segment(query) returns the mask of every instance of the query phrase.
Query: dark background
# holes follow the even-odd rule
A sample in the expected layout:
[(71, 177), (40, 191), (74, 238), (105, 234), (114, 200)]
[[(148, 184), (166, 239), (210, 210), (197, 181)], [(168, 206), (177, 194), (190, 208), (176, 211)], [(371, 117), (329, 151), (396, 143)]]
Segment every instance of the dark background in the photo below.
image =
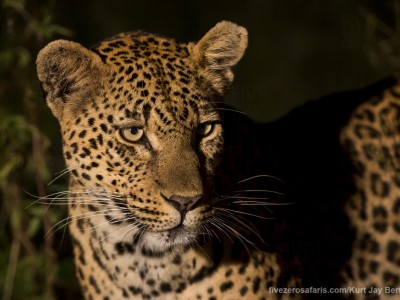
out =
[(395, 1), (362, 0), (316, 1), (227, 1), (191, 1), (187, 0), (175, 1), (116, 1), (112, 6), (109, 1), (64, 1), (58, 2), (55, 17), (57, 21), (74, 32), (73, 39), (89, 46), (104, 38), (122, 31), (142, 30), (157, 33), (183, 41), (197, 40), (220, 20), (230, 20), (247, 28), (249, 32), (249, 46), (245, 56), (236, 69), (235, 85), (228, 97), (228, 101), (248, 113), (257, 120), (273, 120), (307, 100), (335, 91), (357, 87), (375, 80), (393, 72), (392, 68), (374, 58), (374, 51), (378, 51), (381, 34), (377, 28), (377, 19), (388, 27), (395, 28)]
[[(182, 41), (196, 41), (220, 20), (229, 20), (246, 27), (249, 32), (249, 47), (243, 59), (236, 68), (236, 78), (226, 101), (259, 122), (276, 120), (305, 102), (333, 92), (360, 87), (392, 74), (397, 74), (400, 66), (400, 2), (396, 0), (353, 0), (265, 1), (211, 0), (139, 1), (117, 0), (110, 1), (46, 0), (2, 0), (0, 11), (0, 277), (0, 299), (76, 299), (76, 281), (71, 261), (69, 239), (63, 237), (64, 227), (59, 224), (52, 229), (55, 233), (44, 237), (57, 222), (67, 217), (65, 206), (31, 204), (43, 196), (66, 189), (66, 176), (48, 184), (65, 167), (62, 160), (59, 129), (55, 119), (45, 105), (36, 77), (34, 64), (37, 52), (51, 40), (62, 38), (76, 41), (88, 47), (102, 39), (123, 31), (143, 30), (160, 34)], [(49, 202), (44, 198), (38, 202)]]

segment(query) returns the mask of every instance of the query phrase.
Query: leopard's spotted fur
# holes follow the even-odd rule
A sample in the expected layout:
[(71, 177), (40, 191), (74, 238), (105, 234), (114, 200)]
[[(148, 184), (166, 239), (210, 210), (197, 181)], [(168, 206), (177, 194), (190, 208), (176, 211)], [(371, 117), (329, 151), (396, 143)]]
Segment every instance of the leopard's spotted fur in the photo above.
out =
[(361, 299), (378, 297), (380, 299), (395, 299), (400, 292), (400, 139), (400, 86), (397, 80), (391, 87), (383, 90), (357, 107), (345, 128), (342, 130), (341, 139), (343, 145), (349, 154), (352, 163), (355, 167), (353, 179), (356, 188), (347, 202), (345, 208), (356, 234), (351, 257), (342, 272), (344, 281), (343, 286), (363, 288), (373, 293), (350, 293), (348, 298)]

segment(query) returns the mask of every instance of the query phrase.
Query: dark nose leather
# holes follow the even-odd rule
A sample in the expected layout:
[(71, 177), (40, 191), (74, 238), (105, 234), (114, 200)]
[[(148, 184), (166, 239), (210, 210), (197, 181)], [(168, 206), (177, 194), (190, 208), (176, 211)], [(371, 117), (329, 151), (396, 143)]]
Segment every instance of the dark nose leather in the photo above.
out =
[(202, 198), (202, 194), (194, 197), (185, 197), (177, 195), (174, 195), (167, 199), (168, 204), (169, 203), (180, 212), (183, 217), (188, 211), (189, 211), (195, 208)]

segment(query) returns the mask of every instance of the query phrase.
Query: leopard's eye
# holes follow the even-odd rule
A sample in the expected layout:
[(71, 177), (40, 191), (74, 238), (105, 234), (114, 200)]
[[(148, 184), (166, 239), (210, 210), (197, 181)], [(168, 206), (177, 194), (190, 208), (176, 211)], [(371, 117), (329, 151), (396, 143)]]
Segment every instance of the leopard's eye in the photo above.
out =
[(126, 128), (123, 128), (119, 130), (119, 133), (122, 139), (126, 141), (126, 142), (133, 143), (139, 142), (143, 136), (144, 132), (145, 131), (141, 128), (137, 127), (130, 127)]
[(214, 123), (203, 123), (199, 125), (196, 130), (196, 134), (200, 137), (203, 138), (209, 135), (213, 132), (214, 127)]

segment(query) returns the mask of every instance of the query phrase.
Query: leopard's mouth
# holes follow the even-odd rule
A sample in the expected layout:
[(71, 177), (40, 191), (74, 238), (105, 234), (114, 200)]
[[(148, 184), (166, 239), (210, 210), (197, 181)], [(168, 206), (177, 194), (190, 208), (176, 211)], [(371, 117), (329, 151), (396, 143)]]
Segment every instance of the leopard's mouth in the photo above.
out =
[(171, 216), (165, 224), (160, 224), (163, 226), (154, 226), (155, 222), (147, 223), (146, 221), (135, 215), (135, 209), (130, 209), (129, 206), (125, 209), (126, 219), (136, 226), (138, 230), (136, 237), (138, 243), (147, 250), (155, 252), (163, 252), (175, 247), (184, 246), (191, 246), (195, 244), (199, 237), (205, 237), (206, 235), (204, 227), (208, 219), (214, 215), (214, 207), (208, 204), (206, 205), (202, 205), (192, 210), (185, 212), (185, 214), (179, 213), (176, 209), (175, 215)]
[(180, 225), (176, 227), (167, 231), (167, 236), (169, 241), (178, 244), (185, 244), (192, 238), (194, 238), (198, 235), (193, 230), (189, 230), (186, 226)]
[(165, 251), (170, 249), (176, 246), (184, 246), (189, 245), (194, 243), (199, 235), (197, 231), (187, 227), (182, 224), (170, 229), (163, 231), (156, 232), (148, 231), (144, 232), (141, 238), (142, 243), (147, 249), (155, 251)]

